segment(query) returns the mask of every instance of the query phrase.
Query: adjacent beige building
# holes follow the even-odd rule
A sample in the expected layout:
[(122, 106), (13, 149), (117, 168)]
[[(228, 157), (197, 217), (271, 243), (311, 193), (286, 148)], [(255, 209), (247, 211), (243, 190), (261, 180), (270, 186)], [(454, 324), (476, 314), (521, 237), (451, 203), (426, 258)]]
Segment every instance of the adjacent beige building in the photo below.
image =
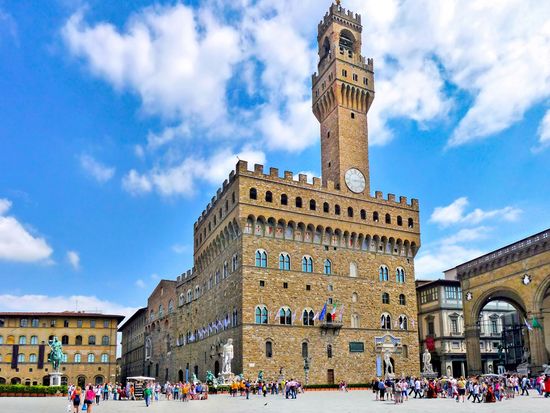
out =
[(119, 327), (118, 331), (122, 334), (121, 351), (120, 365), (121, 367), (119, 375), (121, 382), (126, 382), (126, 377), (139, 376), (145, 375), (145, 327), (147, 320), (147, 307), (139, 309)]
[(66, 311), (62, 312), (28, 313), (24, 312), (0, 312), (0, 384), (6, 383), (34, 385), (49, 385), (49, 374), (53, 370), (47, 360), (50, 349), (47, 343), (55, 337), (62, 342), (65, 359), (61, 366), (63, 384), (74, 383), (82, 386), (89, 383), (97, 384), (116, 380), (116, 342), (117, 326), (125, 317), (120, 315)]

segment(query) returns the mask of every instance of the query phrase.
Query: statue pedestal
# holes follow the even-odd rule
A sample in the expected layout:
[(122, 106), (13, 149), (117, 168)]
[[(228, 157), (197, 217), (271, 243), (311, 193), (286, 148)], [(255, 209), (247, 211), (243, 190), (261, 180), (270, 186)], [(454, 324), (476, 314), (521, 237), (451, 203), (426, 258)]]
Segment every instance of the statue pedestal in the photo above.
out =
[(393, 373), (386, 373), (386, 379), (389, 379), (394, 380), (395, 378), (395, 374)]
[(50, 386), (60, 386), (61, 384), (61, 378), (62, 374), (60, 372), (56, 371), (51, 373), (50, 374)]
[(234, 373), (230, 372), (224, 372), (226, 373), (222, 373), (222, 376), (225, 384), (227, 384), (231, 383), (235, 380), (235, 376)]

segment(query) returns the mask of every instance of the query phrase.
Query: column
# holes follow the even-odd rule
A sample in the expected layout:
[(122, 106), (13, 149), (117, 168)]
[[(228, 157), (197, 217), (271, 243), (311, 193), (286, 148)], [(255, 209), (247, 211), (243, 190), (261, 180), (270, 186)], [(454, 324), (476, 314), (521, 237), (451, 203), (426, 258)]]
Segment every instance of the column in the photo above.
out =
[[(531, 372), (534, 373), (542, 372), (543, 368), (542, 366), (548, 362), (547, 357), (544, 339), (544, 332), (542, 328), (533, 328), (529, 333), (528, 337), (529, 341), (529, 348), (531, 356)], [(539, 314), (528, 314), (528, 321), (531, 326), (533, 318), (534, 316), (542, 327), (544, 323), (542, 314), (538, 313)]]
[(466, 355), (469, 368), (469, 375), (478, 375), (482, 374), (481, 354), (480, 350), (480, 346), (479, 331), (478, 327), (474, 324), (475, 325), (466, 325), (465, 328)]

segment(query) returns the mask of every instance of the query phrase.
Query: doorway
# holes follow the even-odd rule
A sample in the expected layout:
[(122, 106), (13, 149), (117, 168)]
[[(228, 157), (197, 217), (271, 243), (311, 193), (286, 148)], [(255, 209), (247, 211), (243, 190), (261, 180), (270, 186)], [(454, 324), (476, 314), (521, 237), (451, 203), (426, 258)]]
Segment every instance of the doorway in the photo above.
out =
[(327, 383), (330, 384), (334, 384), (335, 380), (334, 371), (334, 369), (328, 369), (327, 372)]

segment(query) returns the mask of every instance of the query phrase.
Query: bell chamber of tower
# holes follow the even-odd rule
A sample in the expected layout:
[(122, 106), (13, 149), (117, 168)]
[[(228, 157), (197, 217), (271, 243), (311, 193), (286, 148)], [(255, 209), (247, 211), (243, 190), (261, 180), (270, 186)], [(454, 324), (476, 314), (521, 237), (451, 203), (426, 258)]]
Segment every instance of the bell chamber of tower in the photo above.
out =
[(374, 98), (374, 76), (372, 59), (365, 59), (361, 54), (362, 34), (361, 16), (345, 9), (338, 4), (332, 4), (318, 27), (318, 53), (319, 57), (318, 70), (312, 77), (312, 106), (313, 112), (320, 123), (322, 175), (324, 181), (332, 181), (342, 190), (346, 189), (357, 194), (370, 195), (367, 114)]

